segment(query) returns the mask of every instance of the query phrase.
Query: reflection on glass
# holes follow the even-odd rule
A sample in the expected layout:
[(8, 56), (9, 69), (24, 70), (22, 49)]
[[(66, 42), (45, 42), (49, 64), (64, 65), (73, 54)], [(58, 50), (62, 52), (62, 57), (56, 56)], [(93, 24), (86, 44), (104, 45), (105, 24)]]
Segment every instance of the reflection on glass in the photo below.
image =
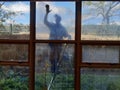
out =
[(30, 31), (29, 28), (30, 22), (29, 18), (30, 20), (30, 3), (28, 2), (20, 2), (22, 1), (17, 2), (13, 2), (3, 1), (5, 2), (0, 1), (0, 14), (1, 12), (0, 17), (0, 39), (29, 39), (29, 35)]
[(12, 66), (0, 66), (0, 90), (29, 90), (29, 85), (28, 87), (29, 81), (28, 83), (29, 79), (29, 71), (28, 67), (24, 67)]
[(105, 63), (119, 63), (120, 60), (119, 56), (120, 58), (119, 54), (120, 56), (120, 47), (118, 46), (83, 46), (82, 49), (82, 61), (84, 62), (88, 62), (92, 63), (96, 62)]
[(36, 9), (36, 39), (42, 39), (59, 40), (74, 40), (75, 28), (75, 2), (37, 2)]
[(82, 22), (81, 39), (84, 40), (120, 40), (120, 23), (119, 19), (120, 19), (119, 15), (120, 11), (120, 5), (119, 1), (111, 2), (113, 1), (108, 2), (110, 1), (83, 1), (82, 4)]
[(27, 61), (28, 59), (28, 46), (23, 44), (22, 45), (18, 44), (20, 45), (16, 44), (0, 44), (0, 61)]
[(82, 68), (81, 71), (81, 90), (120, 90), (120, 84), (119, 86), (120, 82), (120, 70), (118, 69), (98, 69)]
[(68, 90), (74, 90), (74, 45), (70, 44), (56, 44), (51, 43), (47, 44), (36, 44), (36, 54), (35, 71), (35, 90), (65, 90), (65, 89)]

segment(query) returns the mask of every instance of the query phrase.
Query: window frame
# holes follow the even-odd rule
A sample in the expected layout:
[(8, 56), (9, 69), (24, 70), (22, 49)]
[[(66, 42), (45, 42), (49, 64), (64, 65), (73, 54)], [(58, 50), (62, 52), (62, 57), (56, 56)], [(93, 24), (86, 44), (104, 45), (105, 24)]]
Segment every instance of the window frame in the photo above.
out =
[[(101, 63), (93, 62), (94, 63), (88, 62), (82, 62), (82, 46), (90, 45), (93, 46), (97, 46), (95, 45), (100, 46), (104, 45), (109, 46), (119, 46), (120, 44), (120, 40), (80, 40), (80, 49), (81, 55), (80, 59), (81, 57), (79, 66), (80, 68), (80, 73), (82, 68), (86, 68), (101, 69), (105, 69), (103, 68), (107, 69), (111, 69), (109, 68), (116, 69), (120, 69), (120, 62), (118, 63), (103, 63), (99, 62)], [(103, 0), (83, 0), (80, 2), (85, 1), (105, 1)], [(80, 25), (82, 26), (82, 21), (80, 21)], [(113, 0), (104, 0), (107, 1), (113, 1)], [(80, 12), (81, 14), (79, 15), (82, 15), (82, 12)], [(115, 0), (114, 1), (118, 1), (119, 0)], [(81, 9), (83, 8), (81, 7), (80, 7)]]
[[(29, 83), (29, 90), (35, 90), (35, 44), (38, 43), (49, 43), (49, 42), (53, 43), (57, 43), (57, 44), (61, 43), (74, 44), (75, 46), (75, 57), (74, 61), (75, 67), (74, 65), (75, 71), (74, 70), (75, 80), (75, 86), (74, 84), (75, 90), (80, 90), (80, 72), (81, 68), (116, 68), (120, 69), (120, 63), (115, 64), (107, 63), (88, 63), (82, 62), (82, 46), (85, 45), (99, 45), (97, 46), (104, 45), (111, 46), (111, 45), (115, 46), (116, 45), (120, 45), (120, 41), (119, 40), (115, 41), (111, 40), (107, 41), (107, 40), (102, 41), (100, 40), (81, 40), (81, 19), (82, 11), (81, 13), (82, 5), (82, 1), (92, 1), (92, 0), (12, 0), (13, 1), (29, 1), (30, 3), (30, 36), (29, 40), (16, 40), (0, 39), (0, 44), (27, 44), (29, 49), (29, 51), (28, 49), (29, 55), (28, 62), (10, 61), (0, 61), (0, 65), (2, 66), (2, 65), (6, 66), (7, 65), (12, 66), (10, 65), (17, 66), (28, 66), (30, 70), (29, 74), (30, 78)], [(74, 1), (76, 6), (75, 15), (75, 40), (43, 40), (36, 40), (35, 35), (36, 27), (35, 29), (36, 23), (36, 2), (39, 1), (70, 1)], [(1, 0), (4, 1), (12, 1), (10, 0)], [(103, 1), (105, 0), (99, 0), (99, 1)], [(119, 0), (114, 0), (114, 1), (118, 1)], [(94, 1), (98, 1), (97, 0), (93, 0)], [(105, 1), (111, 1), (109, 0), (108, 0)]]

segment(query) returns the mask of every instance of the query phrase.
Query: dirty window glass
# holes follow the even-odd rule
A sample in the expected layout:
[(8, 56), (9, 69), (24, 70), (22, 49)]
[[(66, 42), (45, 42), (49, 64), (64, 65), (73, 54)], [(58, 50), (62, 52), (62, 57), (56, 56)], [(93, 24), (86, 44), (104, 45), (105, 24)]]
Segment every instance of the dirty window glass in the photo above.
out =
[(84, 40), (120, 40), (120, 19), (119, 15), (120, 11), (120, 5), (119, 1), (113, 1), (115, 2), (111, 1), (82, 1), (82, 20), (81, 35), (81, 39)]
[(99, 63), (97, 62), (102, 63), (119, 63), (120, 59), (119, 56), (120, 58), (119, 54), (120, 56), (120, 46), (108, 46), (104, 45), (100, 46), (94, 45), (96, 46), (85, 45), (83, 46), (82, 47), (82, 62), (86, 62), (95, 63), (95, 62)]
[(0, 61), (15, 61), (24, 62), (28, 61), (28, 45), (24, 44), (0, 44)]
[(35, 73), (35, 90), (42, 90), (46, 89), (51, 90), (63, 90), (65, 89), (70, 90), (74, 90), (74, 45), (72, 44), (59, 44), (49, 43), (51, 44), (43, 43), (41, 44), (37, 43), (36, 46), (36, 50)]
[(11, 2), (5, 1), (4, 2), (0, 1), (0, 39), (11, 39), (11, 40), (15, 39), (20, 40), (24, 40), (29, 39), (30, 27), (30, 2), (15, 1)]
[(114, 69), (108, 68), (110, 69), (102, 68), (101, 69), (95, 68), (82, 68), (81, 71), (81, 80), (80, 78), (81, 84), (81, 90), (119, 90), (120, 88), (119, 84), (120, 82), (120, 69)]
[(75, 38), (75, 2), (36, 2), (36, 39), (40, 39), (55, 40), (74, 40)]

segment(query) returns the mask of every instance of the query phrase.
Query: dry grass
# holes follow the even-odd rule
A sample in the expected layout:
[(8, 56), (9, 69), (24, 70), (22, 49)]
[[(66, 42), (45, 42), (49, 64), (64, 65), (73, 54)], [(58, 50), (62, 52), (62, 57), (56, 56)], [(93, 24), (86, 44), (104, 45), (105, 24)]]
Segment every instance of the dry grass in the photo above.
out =
[(116, 36), (118, 35), (115, 36), (116, 35), (111, 36), (109, 36), (105, 35), (107, 36), (103, 35), (99, 36), (101, 35), (81, 35), (81, 39), (84, 40), (120, 40), (120, 36)]

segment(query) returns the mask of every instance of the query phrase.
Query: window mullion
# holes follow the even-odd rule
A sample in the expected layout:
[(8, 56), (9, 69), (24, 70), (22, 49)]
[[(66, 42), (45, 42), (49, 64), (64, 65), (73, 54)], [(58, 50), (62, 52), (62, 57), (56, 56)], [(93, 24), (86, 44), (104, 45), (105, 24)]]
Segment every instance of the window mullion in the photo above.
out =
[(30, 66), (30, 79), (29, 88), (30, 90), (34, 90), (34, 84), (35, 86), (34, 81), (35, 81), (34, 78), (34, 73), (35, 67), (34, 69), (35, 65), (34, 66), (35, 62), (35, 42), (34, 44), (35, 36), (35, 17), (36, 9), (35, 11), (36, 3), (34, 2), (30, 2), (30, 11), (31, 9), (30, 14), (30, 49), (29, 47), (30, 53), (30, 57), (29, 55), (30, 59), (30, 64), (29, 62)]

